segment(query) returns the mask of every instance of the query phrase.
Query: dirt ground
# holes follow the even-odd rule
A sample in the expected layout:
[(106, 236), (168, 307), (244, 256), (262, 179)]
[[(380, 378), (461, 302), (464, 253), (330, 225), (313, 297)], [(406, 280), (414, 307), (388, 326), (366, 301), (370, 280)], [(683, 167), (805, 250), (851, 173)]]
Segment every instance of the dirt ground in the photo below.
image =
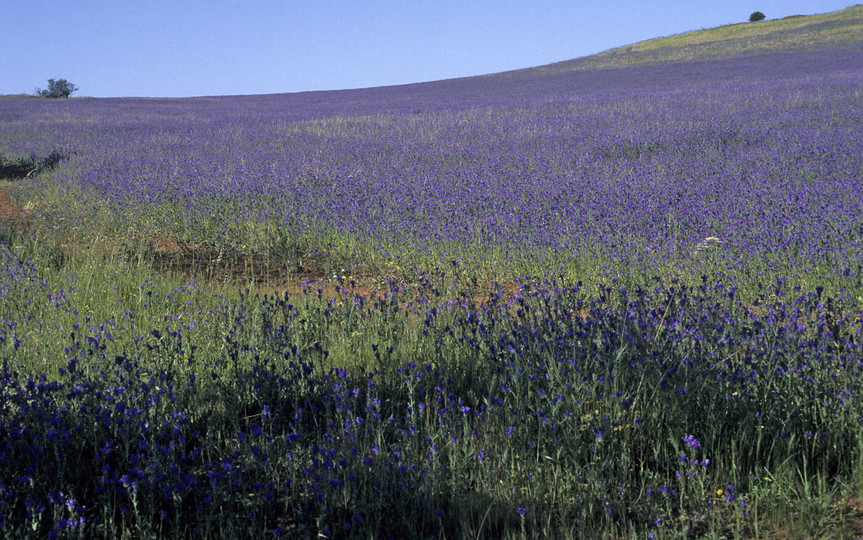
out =
[(32, 224), (32, 217), (26, 215), (24, 208), (14, 202), (5, 190), (0, 189), (0, 223), (5, 225), (18, 223), (23, 224)]

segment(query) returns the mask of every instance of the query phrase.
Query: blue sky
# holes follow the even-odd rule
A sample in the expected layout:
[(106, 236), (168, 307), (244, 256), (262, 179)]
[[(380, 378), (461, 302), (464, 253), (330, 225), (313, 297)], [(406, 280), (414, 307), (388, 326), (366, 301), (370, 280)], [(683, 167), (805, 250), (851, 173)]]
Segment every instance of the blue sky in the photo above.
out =
[(48, 78), (64, 78), (79, 86), (78, 95), (171, 97), (292, 92), (381, 86), (485, 74), (563, 61), (650, 38), (747, 20), (756, 9), (770, 18), (835, 11), (854, 4), (856, 0), (602, 0), (504, 0), (482, 1), (460, 0), (145, 0), (2, 0), (2, 31), (0, 35), (0, 94), (29, 93), (36, 87), (46, 87)]

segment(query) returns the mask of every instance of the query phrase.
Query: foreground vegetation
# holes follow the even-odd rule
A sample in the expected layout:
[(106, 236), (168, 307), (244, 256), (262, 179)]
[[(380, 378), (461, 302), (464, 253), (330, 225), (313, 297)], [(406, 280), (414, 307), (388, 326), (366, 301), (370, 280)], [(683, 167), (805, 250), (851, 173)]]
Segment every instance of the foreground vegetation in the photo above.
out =
[(0, 463), (0, 529), (6, 537), (575, 538), (791, 538), (863, 536), (863, 405), (863, 293), (859, 71), (861, 49), (833, 43), (860, 15), (857, 7), (839, 17), (761, 25), (827, 30), (809, 51), (782, 50), (698, 64), (685, 61), (584, 74), (535, 71), (444, 83), (344, 93), (175, 100), (4, 100), (0, 107)]
[[(3, 273), (0, 345), (3, 351), (2, 524), (7, 536), (218, 536), (437, 537), (634, 536), (759, 537), (770, 532), (804, 536), (858, 534), (863, 454), (859, 300), (770, 283), (754, 305), (744, 305), (721, 277), (703, 275), (696, 287), (657, 279), (649, 289), (589, 289), (554, 276), (481, 290), (442, 273), (407, 282), (392, 280), (376, 292), (349, 278), (302, 286), (302, 290), (270, 295), (219, 283), (185, 282), (92, 250), (67, 252), (11, 230), (0, 245)], [(837, 288), (860, 287), (858, 267)]]

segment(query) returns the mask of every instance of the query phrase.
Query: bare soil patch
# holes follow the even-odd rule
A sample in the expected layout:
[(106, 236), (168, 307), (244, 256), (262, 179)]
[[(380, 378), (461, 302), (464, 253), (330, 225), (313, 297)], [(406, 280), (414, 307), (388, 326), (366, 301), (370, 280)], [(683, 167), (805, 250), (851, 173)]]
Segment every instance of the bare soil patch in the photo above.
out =
[(25, 209), (14, 202), (4, 189), (0, 189), (0, 225), (7, 226), (30, 226), (33, 222), (33, 218), (27, 215)]

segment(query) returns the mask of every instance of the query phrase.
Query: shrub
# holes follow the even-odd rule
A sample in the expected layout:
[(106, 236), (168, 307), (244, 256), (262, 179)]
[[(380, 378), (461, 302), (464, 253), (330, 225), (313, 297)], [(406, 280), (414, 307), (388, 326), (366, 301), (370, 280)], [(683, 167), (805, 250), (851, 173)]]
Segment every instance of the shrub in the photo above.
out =
[(751, 14), (749, 18), (749, 22), (757, 22), (765, 19), (765, 15), (761, 12), (760, 11), (756, 11)]

